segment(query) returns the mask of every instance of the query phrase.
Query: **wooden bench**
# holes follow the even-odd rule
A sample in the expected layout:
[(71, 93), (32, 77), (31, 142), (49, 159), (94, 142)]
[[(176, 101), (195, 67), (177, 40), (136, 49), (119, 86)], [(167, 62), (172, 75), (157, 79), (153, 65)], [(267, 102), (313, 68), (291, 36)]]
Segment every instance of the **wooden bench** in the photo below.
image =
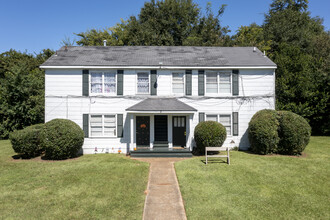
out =
[[(230, 164), (229, 149), (228, 147), (207, 147), (205, 148), (206, 164), (208, 163), (208, 156), (209, 158), (212, 157), (223, 158), (227, 158), (227, 161), (228, 165)], [(220, 153), (215, 155), (208, 155), (208, 151), (209, 152), (211, 151), (219, 151), (219, 152), (223, 151), (227, 151), (227, 155), (221, 154)]]

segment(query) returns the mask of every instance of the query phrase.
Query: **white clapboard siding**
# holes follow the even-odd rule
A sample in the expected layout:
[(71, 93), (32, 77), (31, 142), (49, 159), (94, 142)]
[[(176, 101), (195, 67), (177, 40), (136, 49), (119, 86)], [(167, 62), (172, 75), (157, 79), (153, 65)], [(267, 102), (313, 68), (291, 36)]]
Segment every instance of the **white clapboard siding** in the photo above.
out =
[[(111, 138), (85, 138), (85, 142), (83, 148), (84, 153), (94, 153), (95, 147), (97, 147), (99, 153), (105, 153), (108, 147), (109, 153), (117, 153), (119, 149), (126, 154), (130, 141), (130, 122), (125, 110), (131, 106), (138, 103), (149, 96), (141, 95), (137, 95), (137, 75), (138, 70), (124, 70), (124, 96), (102, 97), (103, 96), (85, 97), (82, 96), (82, 70), (46, 70), (45, 83), (45, 120), (46, 122), (56, 118), (65, 118), (76, 122), (81, 128), (83, 123), (82, 118), (84, 114), (123, 114), (124, 126), (124, 138), (119, 138), (115, 137)], [(247, 132), (248, 124), (252, 116), (258, 111), (262, 109), (275, 109), (275, 96), (274, 92), (275, 84), (274, 70), (239, 70), (239, 97), (227, 96), (220, 94), (210, 96), (206, 94), (202, 97), (198, 96), (198, 70), (192, 70), (192, 96), (188, 97), (172, 93), (172, 72), (178, 72), (174, 70), (157, 70), (157, 81), (158, 85), (157, 90), (157, 96), (165, 97), (178, 97), (179, 100), (193, 107), (198, 110), (193, 116), (192, 121), (191, 140), (187, 143), (195, 144), (193, 138), (193, 131), (195, 127), (199, 122), (199, 111), (208, 114), (232, 114), (232, 112), (239, 112), (239, 136), (228, 136), (223, 147), (233, 147), (238, 146), (243, 150), (248, 149), (249, 145), (247, 137)]]

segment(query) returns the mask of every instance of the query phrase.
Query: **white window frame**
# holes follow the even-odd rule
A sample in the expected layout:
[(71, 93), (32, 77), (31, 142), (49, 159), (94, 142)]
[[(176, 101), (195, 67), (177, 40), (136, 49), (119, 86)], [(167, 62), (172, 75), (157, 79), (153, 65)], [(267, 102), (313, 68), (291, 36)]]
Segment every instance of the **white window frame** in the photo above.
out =
[[(173, 71), (171, 74), (171, 93), (174, 95), (185, 95), (186, 91), (185, 92), (186, 84), (185, 73), (181, 71)], [(174, 84), (173, 78), (173, 74), (182, 74), (183, 76), (182, 75), (183, 79), (183, 92), (181, 93), (175, 93), (173, 90), (173, 82)]]
[[(216, 116), (217, 118), (217, 120), (216, 121), (220, 123), (220, 116), (229, 116), (230, 118), (230, 124), (229, 122), (230, 130), (230, 134), (227, 134), (227, 136), (231, 137), (232, 135), (233, 129), (232, 122), (233, 118), (231, 117), (233, 117), (231, 113), (209, 113), (205, 114), (205, 119), (207, 122), (207, 117), (210, 116)], [(226, 127), (226, 125), (224, 125), (222, 126)]]
[[(106, 113), (108, 114), (96, 113), (92, 113), (94, 114), (89, 114), (89, 137), (94, 138), (116, 138), (117, 136), (117, 114), (110, 114)], [(102, 135), (100, 136), (93, 136), (92, 134), (91, 117), (94, 116), (98, 116), (101, 115), (102, 117)], [(104, 117), (107, 116), (115, 116), (115, 122), (114, 131), (114, 135), (104, 135)]]
[[(204, 81), (205, 86), (204, 90), (205, 94), (214, 95), (232, 95), (232, 70), (227, 70), (217, 71), (212, 70), (208, 71), (205, 71), (205, 76)], [(207, 73), (212, 73), (217, 74), (217, 92), (215, 93), (207, 92)], [(229, 74), (230, 78), (230, 83), (229, 81), (230, 88), (228, 93), (220, 92), (221, 84), (222, 84), (220, 80), (220, 74), (225, 74), (223, 73)]]
[[(117, 95), (117, 72), (112, 70), (106, 71), (95, 71), (91, 70), (89, 76), (89, 85), (90, 95), (94, 96), (96, 95), (113, 96)], [(105, 82), (104, 78), (105, 73), (111, 73), (115, 75), (115, 92), (113, 93), (106, 93), (105, 90)], [(93, 73), (97, 74), (101, 73), (102, 75), (102, 92), (100, 93), (93, 93), (92, 90), (92, 74), (95, 74)]]
[[(137, 71), (136, 74), (136, 94), (139, 95), (150, 95), (151, 91), (151, 82), (150, 71)], [(138, 74), (140, 73), (144, 73), (148, 74), (148, 77), (149, 89), (148, 93), (142, 93), (138, 91), (138, 82), (139, 84), (138, 79)]]

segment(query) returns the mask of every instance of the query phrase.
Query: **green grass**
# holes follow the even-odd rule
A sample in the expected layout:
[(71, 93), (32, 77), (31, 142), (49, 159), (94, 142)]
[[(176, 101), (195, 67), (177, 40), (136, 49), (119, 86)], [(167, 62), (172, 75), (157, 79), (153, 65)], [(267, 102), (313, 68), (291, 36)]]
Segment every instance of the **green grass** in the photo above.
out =
[(206, 166), (203, 162), (205, 157), (196, 157), (192, 159), (178, 162), (175, 166), (183, 198), (188, 219), (330, 219), (330, 137), (312, 137), (310, 142), (305, 151), (307, 157), (269, 156), (261, 156), (238, 151), (231, 152), (231, 166), (224, 163), (210, 163)]
[(0, 219), (141, 219), (143, 211), (145, 197), (144, 192), (147, 186), (149, 164), (131, 160), (122, 155), (105, 154), (101, 155), (85, 155), (76, 159), (72, 160), (50, 162), (31, 160), (14, 160), (10, 157), (15, 155), (12, 149), (9, 141), (0, 141)]

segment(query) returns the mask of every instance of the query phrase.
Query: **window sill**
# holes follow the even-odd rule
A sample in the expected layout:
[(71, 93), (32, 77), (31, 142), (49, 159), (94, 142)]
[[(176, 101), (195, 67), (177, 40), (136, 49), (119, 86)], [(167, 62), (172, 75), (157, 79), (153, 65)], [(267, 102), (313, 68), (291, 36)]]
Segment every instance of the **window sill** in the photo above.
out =
[(119, 137), (116, 136), (93, 136), (95, 137), (90, 136), (90, 137), (87, 138), (94, 139), (114, 139)]

